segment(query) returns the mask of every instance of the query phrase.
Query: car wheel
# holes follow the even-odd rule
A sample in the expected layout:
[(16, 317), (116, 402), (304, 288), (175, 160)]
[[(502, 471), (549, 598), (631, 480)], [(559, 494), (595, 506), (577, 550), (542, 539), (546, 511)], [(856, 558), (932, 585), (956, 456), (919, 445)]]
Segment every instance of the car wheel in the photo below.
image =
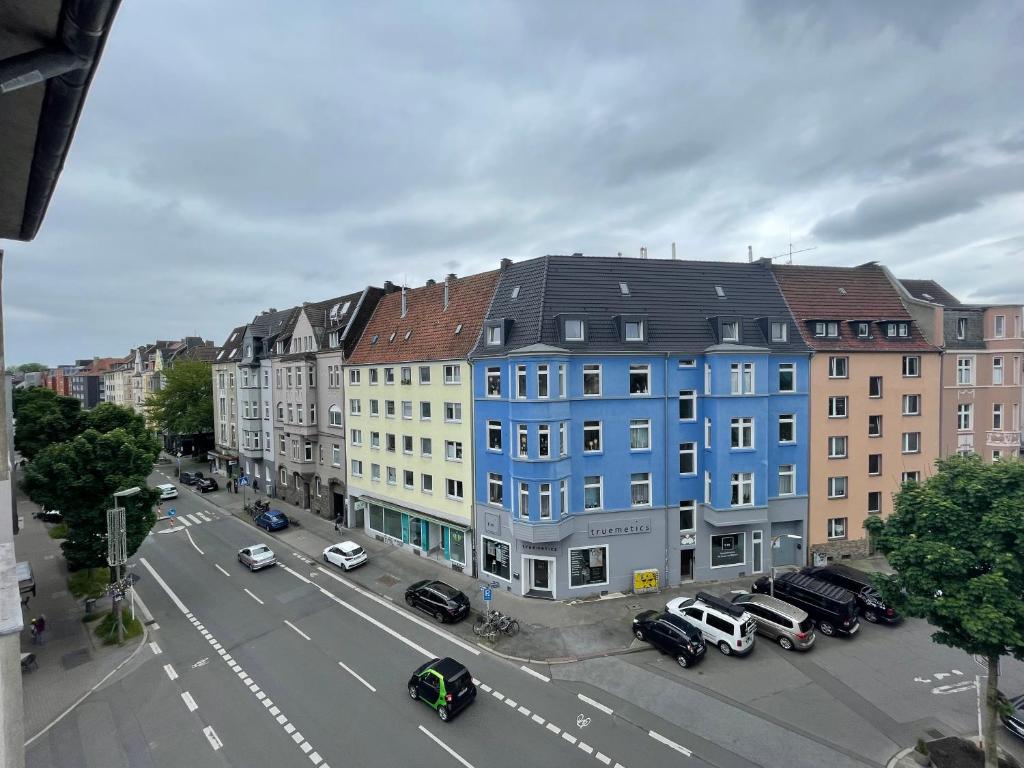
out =
[(434, 613), (434, 615), (435, 620), (439, 623), (443, 623), (444, 621), (444, 615), (442, 612), (438, 611)]
[(255, 568), (253, 563), (250, 563), (248, 567), (249, 567), (250, 572), (254, 572)]
[(410, 698), (414, 700), (418, 699), (418, 694), (416, 685), (409, 685), (408, 690)]
[(414, 599), (412, 595), (406, 594), (405, 599), (406, 604), (410, 607), (415, 607), (415, 603)]
[(690, 665), (689, 659), (685, 655), (681, 654), (676, 656), (676, 660), (678, 665), (682, 668), (688, 668)]
[(830, 637), (835, 635), (835, 628), (833, 624), (827, 621), (823, 621), (818, 624), (819, 628), (823, 634)]
[(324, 553), (323, 558), (324, 562), (329, 564), (330, 562), (330, 561), (327, 555), (325, 554)]
[(781, 635), (778, 639), (778, 643), (783, 649), (788, 651), (793, 649), (794, 645), (792, 641), (789, 637), (785, 635)]
[(449, 719), (450, 715), (447, 707), (443, 705), (437, 708), (437, 713), (440, 719), (446, 723)]
[(871, 609), (864, 610), (863, 616), (865, 620), (871, 623), (876, 623), (880, 620), (877, 612)]
[(718, 643), (718, 648), (723, 655), (728, 656), (732, 655), (732, 651), (730, 646), (727, 642), (723, 640)]
[(642, 629), (638, 628), (634, 630), (634, 634), (637, 640), (644, 640), (645, 638)]

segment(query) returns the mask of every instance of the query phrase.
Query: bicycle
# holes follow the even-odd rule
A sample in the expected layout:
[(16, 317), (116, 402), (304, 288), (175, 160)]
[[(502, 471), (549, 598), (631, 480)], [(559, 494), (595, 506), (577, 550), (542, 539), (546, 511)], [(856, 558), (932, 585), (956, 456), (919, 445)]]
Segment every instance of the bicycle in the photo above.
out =
[(492, 610), (478, 617), (473, 627), (474, 633), (487, 639), (493, 639), (499, 632), (511, 637), (520, 631), (520, 623), (512, 617), (504, 614), (497, 610)]

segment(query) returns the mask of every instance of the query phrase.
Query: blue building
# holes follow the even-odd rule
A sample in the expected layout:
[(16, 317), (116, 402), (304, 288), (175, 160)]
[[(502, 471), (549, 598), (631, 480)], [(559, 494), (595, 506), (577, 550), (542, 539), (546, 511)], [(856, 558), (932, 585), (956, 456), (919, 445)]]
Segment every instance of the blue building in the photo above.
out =
[(802, 562), (807, 515), (808, 349), (799, 334), (771, 272), (765, 264), (547, 256), (504, 267), (473, 358), (475, 524), (481, 574), (522, 595), (558, 599), (676, 584), (691, 580), (728, 579), (764, 572), (774, 564)]

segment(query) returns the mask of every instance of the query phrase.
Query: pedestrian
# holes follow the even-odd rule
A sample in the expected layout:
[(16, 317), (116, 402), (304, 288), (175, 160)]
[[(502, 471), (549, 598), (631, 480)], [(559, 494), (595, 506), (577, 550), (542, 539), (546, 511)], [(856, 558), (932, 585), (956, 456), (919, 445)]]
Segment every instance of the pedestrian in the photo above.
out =
[(259, 489), (259, 482), (258, 478), (253, 477), (253, 487), (254, 491), (258, 491)]
[(45, 643), (46, 620), (44, 615), (42, 613), (36, 618), (35, 629), (37, 640), (39, 645), (44, 645)]
[(232, 482), (233, 488), (233, 492), (237, 494), (238, 492), (238, 483), (237, 479), (233, 479)]
[(36, 618), (32, 618), (30, 622), (30, 626), (31, 644), (35, 645), (39, 643), (38, 639), (37, 620)]
[(339, 531), (339, 521), (341, 517), (341, 513), (336, 513), (334, 520), (334, 529), (335, 531)]

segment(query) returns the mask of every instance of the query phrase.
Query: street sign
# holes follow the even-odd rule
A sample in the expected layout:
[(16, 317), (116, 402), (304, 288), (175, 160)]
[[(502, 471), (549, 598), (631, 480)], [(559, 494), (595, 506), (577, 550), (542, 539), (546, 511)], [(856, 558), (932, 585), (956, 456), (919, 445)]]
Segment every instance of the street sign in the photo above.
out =
[(168, 509), (166, 513), (168, 517), (172, 517), (176, 516), (176, 509), (172, 507)]
[(499, 582), (495, 581), (493, 581), (489, 583), (490, 588), (495, 589), (499, 588)]
[(245, 475), (241, 475), (237, 483), (241, 486), (249, 486), (249, 478)]
[(490, 602), (492, 599), (492, 591), (490, 587), (483, 589), (483, 598), (485, 602)]

